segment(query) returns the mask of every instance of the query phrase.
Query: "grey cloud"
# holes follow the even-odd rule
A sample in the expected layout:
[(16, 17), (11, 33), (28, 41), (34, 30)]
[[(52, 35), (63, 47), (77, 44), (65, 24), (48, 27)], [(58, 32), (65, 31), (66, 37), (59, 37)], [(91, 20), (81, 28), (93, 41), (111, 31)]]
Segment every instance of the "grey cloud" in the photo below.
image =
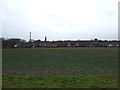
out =
[(55, 40), (72, 39), (89, 39), (97, 37), (97, 38), (102, 39), (117, 39), (118, 35), (117, 28), (117, 12), (116, 12), (113, 10), (109, 9), (105, 6), (106, 4), (102, 7), (101, 5), (99, 10), (98, 8), (98, 12), (101, 17), (102, 18), (98, 21), (94, 23), (89, 25), (82, 22), (81, 21), (73, 23), (66, 20), (65, 18), (56, 16), (57, 15), (47, 13), (45, 16), (46, 19), (50, 18), (54, 20), (55, 20), (56, 24), (55, 25), (59, 27), (67, 27), (68, 31), (65, 33), (58, 33), (53, 31), (48, 27), (47, 26), (43, 27), (41, 23), (33, 24), (33, 23), (28, 21), (25, 15), (27, 14), (28, 8), (26, 8), (20, 4), (19, 3), (15, 3), (16, 5), (11, 6), (11, 4), (9, 4), (6, 2), (2, 2), (1, 6), (0, 6), (2, 9), (2, 14), (4, 14), (0, 17), (4, 16), (3, 17), (2, 25), (3, 29), (3, 37), (17, 37), (22, 38), (28, 40), (29, 38), (29, 32), (32, 32), (32, 38), (35, 39), (44, 39), (45, 34), (47, 36), (49, 40)]
[(72, 24), (66, 20), (60, 17), (55, 16), (57, 15), (49, 14), (45, 14), (45, 17), (48, 18), (54, 19), (58, 25), (65, 24), (67, 25), (69, 29), (71, 28)]

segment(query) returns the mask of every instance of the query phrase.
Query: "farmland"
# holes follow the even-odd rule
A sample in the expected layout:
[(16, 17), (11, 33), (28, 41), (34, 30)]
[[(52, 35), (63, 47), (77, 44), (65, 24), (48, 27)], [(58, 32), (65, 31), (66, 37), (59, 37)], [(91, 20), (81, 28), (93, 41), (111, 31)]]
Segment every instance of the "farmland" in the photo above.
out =
[[(77, 78), (81, 76), (86, 76), (86, 78), (91, 76), (93, 77), (94, 75), (96, 79), (97, 76), (111, 76), (116, 77), (118, 73), (118, 48), (30, 48), (32, 49), (28, 48), (24, 49), (25, 48), (19, 49), (20, 48), (15, 49), (3, 49), (3, 58), (2, 63), (4, 79), (2, 80), (9, 81), (9, 78), (6, 77), (16, 78), (18, 75), (18, 81), (22, 76), (23, 80), (26, 76), (33, 78), (34, 81), (35, 77), (42, 77), (46, 78), (55, 77), (51, 80), (54, 80), (54, 78), (61, 77), (61, 78), (74, 77), (78, 80)], [(110, 86), (117, 87), (117, 82)], [(5, 87), (9, 87), (7, 86), (5, 86), (3, 81), (3, 86)], [(105, 86), (108, 87), (110, 87), (109, 86)], [(81, 86), (76, 86), (79, 87)]]

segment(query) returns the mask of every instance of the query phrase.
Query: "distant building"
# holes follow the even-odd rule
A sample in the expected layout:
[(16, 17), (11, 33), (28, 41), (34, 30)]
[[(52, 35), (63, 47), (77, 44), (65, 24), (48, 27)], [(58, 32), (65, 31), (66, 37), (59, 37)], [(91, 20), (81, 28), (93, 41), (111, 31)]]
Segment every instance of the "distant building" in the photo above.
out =
[(67, 46), (70, 47), (71, 45), (70, 41)]

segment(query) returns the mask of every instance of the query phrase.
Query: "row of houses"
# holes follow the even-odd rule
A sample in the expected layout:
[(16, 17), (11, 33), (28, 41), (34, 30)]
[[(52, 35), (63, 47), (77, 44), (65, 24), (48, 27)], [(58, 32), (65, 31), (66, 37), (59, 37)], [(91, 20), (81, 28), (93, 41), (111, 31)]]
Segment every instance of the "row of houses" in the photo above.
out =
[(94, 40), (83, 40), (81, 41), (50, 41), (52, 42), (48, 41), (40, 41), (28, 43), (27, 44), (26, 42), (24, 47), (28, 48), (29, 47), (34, 47), (32, 48), (39, 47), (49, 47), (47, 48), (54, 47), (118, 47), (119, 45), (119, 43), (120, 41), (108, 41)]
[(29, 48), (33, 47), (31, 48), (40, 47), (49, 47), (47, 48), (54, 47), (119, 47), (119, 45), (120, 41), (116, 40), (109, 41), (107, 40), (100, 40), (96, 39), (92, 40), (84, 40), (70, 41), (71, 40), (63, 41), (47, 41), (47, 40), (45, 37), (45, 41), (43, 41), (39, 40), (26, 42), (25, 40), (17, 39), (13, 38), (15, 39), (11, 39), (5, 40), (7, 39), (1, 39), (2, 41), (2, 47), (5, 48)]

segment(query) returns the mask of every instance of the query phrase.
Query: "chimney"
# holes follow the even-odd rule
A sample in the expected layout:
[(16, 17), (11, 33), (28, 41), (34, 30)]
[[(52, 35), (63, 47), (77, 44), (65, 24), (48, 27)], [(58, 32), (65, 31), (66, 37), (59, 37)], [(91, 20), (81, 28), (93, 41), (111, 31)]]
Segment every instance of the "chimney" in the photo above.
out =
[(31, 42), (31, 31), (30, 34), (30, 38), (29, 42)]

